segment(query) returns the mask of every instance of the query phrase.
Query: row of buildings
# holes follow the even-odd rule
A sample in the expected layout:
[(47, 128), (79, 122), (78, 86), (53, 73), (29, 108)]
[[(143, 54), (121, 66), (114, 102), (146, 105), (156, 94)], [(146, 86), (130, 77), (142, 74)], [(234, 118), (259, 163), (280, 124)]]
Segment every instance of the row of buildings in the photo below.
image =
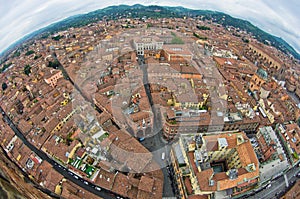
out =
[[(101, 187), (129, 198), (162, 198), (164, 178), (161, 171), (150, 153), (135, 138), (153, 137), (154, 115), (145, 84), (149, 84), (150, 94), (155, 105), (159, 105), (163, 139), (170, 141), (177, 140), (171, 151), (172, 175), (176, 177), (180, 198), (222, 198), (242, 194), (285, 171), (288, 167), (297, 164), (299, 157), (299, 128), (295, 122), (299, 117), (299, 109), (280, 83), (293, 67), (293, 62), (274, 49), (270, 49), (270, 54), (252, 38), (249, 43), (242, 42), (241, 37), (250, 37), (247, 33), (231, 28), (226, 29), (211, 23), (204, 22), (197, 18), (191, 19), (148, 19), (142, 23), (136, 18), (130, 22), (140, 28), (150, 22), (155, 28), (140, 29), (134, 28), (124, 31), (123, 20), (96, 23), (85, 27), (69, 29), (47, 38), (37, 40), (25, 46), (19, 57), (10, 57), (7, 63), (11, 62), (12, 68), (3, 72), (1, 81), (8, 85), (1, 94), (1, 106), (32, 144), (74, 172)], [(63, 195), (67, 182), (47, 164), (26, 148), (14, 135), (9, 127), (2, 125), (1, 138), (2, 147), (41, 185)], [(211, 30), (199, 30), (195, 28), (198, 24), (209, 26)], [(296, 81), (287, 82), (288, 90), (292, 90)], [(43, 174), (43, 163), (51, 174)], [(31, 66), (30, 71), (24, 72), (26, 64)], [(141, 57), (145, 64), (145, 68), (140, 68)], [(59, 69), (56, 63), (61, 63), (64, 69)], [(254, 135), (253, 139), (247, 138), (250, 134)], [(25, 52), (32, 50), (33, 54)], [(62, 191), (57, 190), (61, 185)], [(6, 130), (11, 133), (4, 134)]]

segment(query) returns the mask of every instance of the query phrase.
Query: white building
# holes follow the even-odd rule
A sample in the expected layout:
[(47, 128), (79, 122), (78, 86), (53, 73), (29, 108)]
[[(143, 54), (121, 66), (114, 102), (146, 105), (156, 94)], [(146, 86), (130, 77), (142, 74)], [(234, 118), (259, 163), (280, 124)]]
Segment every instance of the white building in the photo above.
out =
[(136, 40), (133, 41), (134, 45), (134, 47), (137, 51), (137, 55), (144, 55), (144, 51), (147, 50), (161, 50), (163, 46), (163, 41), (159, 41), (161, 40), (159, 38), (145, 37), (144, 38)]

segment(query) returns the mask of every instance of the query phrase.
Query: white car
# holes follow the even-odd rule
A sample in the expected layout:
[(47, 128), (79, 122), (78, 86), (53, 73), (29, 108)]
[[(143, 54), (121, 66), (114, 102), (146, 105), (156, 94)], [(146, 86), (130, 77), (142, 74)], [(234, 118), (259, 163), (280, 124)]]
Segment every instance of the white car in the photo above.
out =
[(74, 175), (75, 180), (76, 179), (79, 179), (78, 176)]
[(270, 184), (269, 183), (266, 187), (266, 189), (268, 189), (273, 185)]
[(84, 184), (88, 185), (89, 183), (86, 181), (84, 181)]
[(101, 191), (101, 188), (96, 186), (95, 189), (99, 191)]
[(258, 143), (256, 142), (252, 144), (253, 147), (257, 147), (258, 145)]

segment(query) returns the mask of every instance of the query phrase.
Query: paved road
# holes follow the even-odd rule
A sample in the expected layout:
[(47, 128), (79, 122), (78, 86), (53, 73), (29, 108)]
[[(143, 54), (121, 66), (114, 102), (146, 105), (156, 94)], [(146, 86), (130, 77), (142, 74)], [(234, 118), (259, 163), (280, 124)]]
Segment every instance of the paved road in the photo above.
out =
[[(138, 61), (140, 67), (143, 72), (143, 83), (149, 102), (151, 106), (152, 112), (154, 115), (154, 120), (153, 125), (152, 132), (151, 136), (144, 138), (146, 139), (140, 143), (147, 148), (153, 155), (156, 161), (160, 166), (162, 170), (164, 176), (163, 197), (172, 197), (176, 195), (174, 193), (177, 186), (175, 183), (174, 179), (171, 178), (170, 173), (167, 167), (169, 162), (170, 144), (162, 140), (162, 123), (161, 118), (160, 111), (159, 107), (154, 105), (150, 89), (150, 86), (148, 78), (147, 65), (144, 64), (144, 59), (140, 56)], [(165, 157), (162, 161), (162, 153), (165, 153)]]
[(46, 161), (52, 165), (54, 169), (62, 175), (67, 179), (83, 188), (88, 191), (103, 198), (108, 199), (115, 198), (119, 195), (116, 195), (110, 191), (102, 188), (101, 191), (96, 190), (95, 187), (96, 185), (86, 181), (82, 178), (73, 173), (66, 168), (59, 164), (49, 157), (48, 158), (47, 154), (42, 151), (39, 150), (28, 141), (18, 128), (11, 120), (6, 114), (2, 108), (0, 106), (0, 110), (4, 120), (11, 128), (15, 133), (29, 149), (36, 153), (42, 160)]
[(296, 104), (296, 105), (300, 104), (300, 98), (297, 97), (299, 96), (295, 96), (297, 95), (293, 92), (291, 92), (287, 91), (288, 95), (293, 99)]
[(286, 173), (286, 177), (288, 180), (289, 187), (286, 186), (285, 178), (284, 175), (283, 175), (272, 181), (271, 182), (271, 187), (267, 188), (268, 184), (265, 185), (264, 188), (260, 188), (255, 194), (247, 198), (250, 199), (270, 199), (279, 198), (279, 196), (286, 192), (295, 182), (298, 178), (297, 179), (296, 174), (300, 172), (300, 168), (296, 166), (296, 167), (293, 168)]

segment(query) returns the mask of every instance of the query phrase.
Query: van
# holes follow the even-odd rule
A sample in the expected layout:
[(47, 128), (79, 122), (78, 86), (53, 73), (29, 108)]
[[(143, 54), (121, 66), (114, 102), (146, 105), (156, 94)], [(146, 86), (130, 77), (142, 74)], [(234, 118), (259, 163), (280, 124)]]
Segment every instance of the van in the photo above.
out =
[(163, 152), (162, 155), (161, 159), (164, 160), (165, 158), (165, 152)]

